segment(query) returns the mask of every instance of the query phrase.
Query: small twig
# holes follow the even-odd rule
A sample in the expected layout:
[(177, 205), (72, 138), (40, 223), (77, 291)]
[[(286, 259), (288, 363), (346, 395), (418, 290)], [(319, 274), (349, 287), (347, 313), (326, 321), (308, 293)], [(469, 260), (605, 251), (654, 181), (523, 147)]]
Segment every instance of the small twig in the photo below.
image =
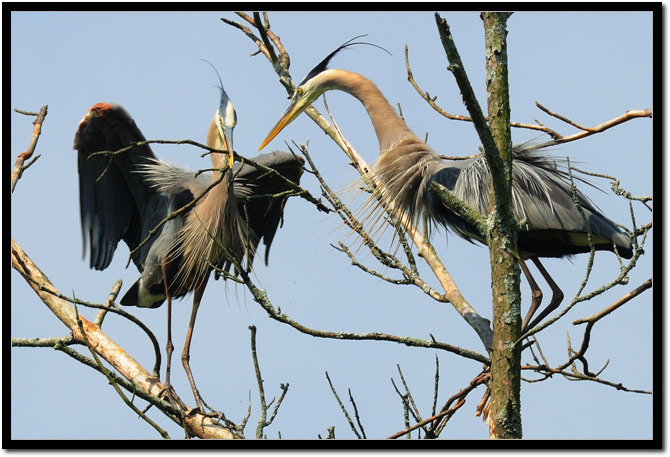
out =
[(632, 291), (608, 307), (588, 318), (579, 319), (572, 322), (573, 325), (576, 325), (586, 323), (595, 323), (603, 317), (611, 313), (646, 290), (652, 288), (652, 278), (649, 279)]
[(436, 361), (436, 366), (434, 386), (434, 393), (432, 409), (432, 416), (435, 416), (438, 397), (439, 385), (439, 359), (436, 353), (435, 357)]
[(388, 437), (387, 439), (396, 439), (415, 430), (425, 426), (436, 420), (440, 419), (444, 417), (453, 415), (455, 411), (464, 405), (466, 400), (462, 399), (452, 408), (434, 415), (404, 430), (400, 431), (395, 434)]
[(239, 427), (240, 425), (240, 431), (243, 431), (251, 415), (252, 407), (251, 395), (251, 391), (249, 391), (249, 400), (247, 412), (245, 416), (241, 421)]
[(263, 430), (266, 425), (267, 411), (268, 407), (266, 403), (264, 389), (257, 356), (256, 345), (256, 327), (252, 325), (249, 329), (251, 333), (251, 347), (252, 357), (258, 388), (260, 400), (260, 409), (261, 411), (256, 432), (256, 439), (262, 439), (263, 435)]
[(358, 439), (363, 439), (361, 435), (357, 430), (346, 409), (339, 397), (332, 383), (327, 371), (326, 370), (325, 374), (331, 389), (340, 407), (352, 430)]
[[(467, 395), (480, 385), (487, 384), (490, 378), (490, 371), (488, 367), (485, 367), (481, 373), (471, 381), (468, 386), (452, 396), (447, 400), (437, 416), (437, 419), (432, 421), (433, 425), (429, 431), (430, 436), (438, 437), (441, 433), (452, 416), (465, 402)], [(455, 406), (452, 406), (455, 402)]]
[(625, 190), (620, 187), (620, 180), (613, 176), (609, 175), (582, 170), (573, 166), (569, 167), (573, 170), (586, 175), (608, 179), (612, 181), (611, 189), (615, 194), (623, 197), (629, 200), (634, 200), (641, 201), (650, 211), (651, 209), (646, 203), (653, 200), (651, 196), (634, 196), (629, 192)]
[(111, 290), (105, 303), (96, 316), (93, 323), (99, 327), (101, 327), (108, 310), (113, 306), (113, 302), (117, 297), (120, 290), (122, 286), (122, 280), (120, 279), (115, 282), (115, 283)]
[(646, 117), (651, 118), (653, 114), (652, 109), (636, 110), (630, 110), (618, 117), (592, 127), (581, 127), (564, 117), (552, 112), (537, 102), (536, 105), (541, 109), (551, 115), (583, 130), (583, 131), (573, 135), (557, 138), (552, 141), (536, 146), (539, 148), (549, 147), (554, 145), (561, 144), (573, 141), (603, 132), (613, 127), (636, 118), (641, 118)]
[(249, 329), (251, 333), (251, 344), (252, 356), (259, 392), (261, 414), (257, 424), (256, 437), (258, 439), (263, 439), (263, 430), (272, 423), (283, 400), (288, 390), (288, 384), (281, 384), (280, 386), (282, 393), (277, 403), (269, 420), (267, 418), (267, 411), (271, 405), (266, 404), (265, 395), (257, 354), (256, 343), (256, 334), (257, 330), (255, 326), (251, 325)]
[[(337, 250), (346, 254), (350, 259), (352, 264), (367, 273), (371, 275), (379, 278), (383, 280), (392, 284), (398, 285), (407, 284), (414, 284), (413, 280), (408, 278), (400, 279), (394, 279), (387, 276), (383, 274), (371, 269), (360, 263), (355, 257), (348, 247), (341, 242), (338, 242), (339, 247), (331, 244), (332, 247)], [(394, 267), (395, 265), (391, 265), (387, 263), (384, 263), (385, 266), (390, 267)]]
[[(256, 37), (251, 29), (237, 22), (224, 18), (220, 18), (223, 22), (242, 31), (257, 45), (258, 49), (254, 55), (261, 53), (269, 60), (274, 70), (279, 77), (280, 82), (291, 96), (296, 88), (288, 71), (290, 64), (290, 59), (288, 54), (282, 44), (279, 37), (274, 34), (269, 28), (269, 20), (264, 12), (265, 24), (260, 23), (260, 21), (242, 12), (237, 12), (236, 14), (259, 31), (261, 38)], [(274, 51), (268, 39), (272, 41), (279, 52), (279, 57)]]
[(397, 364), (397, 368), (400, 376), (401, 381), (405, 390), (409, 406), (411, 406), (410, 412), (411, 412), (416, 422), (422, 422), (420, 413), (411, 393), (405, 380), (399, 364)]
[(367, 439), (363, 426), (361, 422), (356, 403), (351, 392), (351, 389), (348, 389), (349, 398), (354, 410), (354, 415), (356, 419), (357, 424), (361, 432), (363, 439)]
[[(635, 389), (631, 389), (624, 386), (622, 384), (604, 380), (599, 378), (578, 373), (571, 371), (570, 372), (558, 369), (547, 367), (542, 367), (526, 365), (521, 367), (522, 370), (529, 370), (554, 374), (559, 374), (570, 380), (590, 381), (609, 386), (622, 391), (632, 393), (648, 394), (651, 395), (651, 391)], [(528, 382), (538, 382), (538, 380)]]
[(536, 102), (536, 106), (547, 114), (573, 126), (576, 128), (584, 131), (593, 133), (593, 128), (584, 127), (578, 124), (564, 116), (553, 112), (549, 110), (542, 105), (538, 102)]

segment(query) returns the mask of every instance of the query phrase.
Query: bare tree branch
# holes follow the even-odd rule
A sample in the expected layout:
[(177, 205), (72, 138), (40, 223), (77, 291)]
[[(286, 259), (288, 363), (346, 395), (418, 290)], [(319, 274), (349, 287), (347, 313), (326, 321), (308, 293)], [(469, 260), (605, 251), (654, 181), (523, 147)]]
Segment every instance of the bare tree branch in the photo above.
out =
[(366, 438), (356, 429), (356, 427), (339, 397), (331, 381), (327, 371), (326, 370), (325, 374), (331, 389), (340, 407), (352, 430), (358, 439), (362, 439)]
[[(180, 415), (174, 411), (171, 405), (160, 398), (163, 388), (162, 384), (140, 364), (110, 338), (97, 326), (79, 315), (74, 308), (65, 301), (44, 290), (58, 291), (13, 239), (12, 241), (12, 267), (21, 273), (25, 277), (31, 278), (28, 284), (55, 315), (72, 332), (72, 336), (75, 342), (82, 345), (87, 340), (91, 348), (132, 384), (133, 392), (155, 405), (162, 411), (169, 413), (168, 417), (173, 418)], [(229, 429), (218, 424), (209, 417), (199, 413), (184, 416), (184, 423), (191, 435), (206, 438), (215, 438), (230, 439), (236, 437), (235, 433)]]
[[(492, 335), (489, 321), (481, 317), (462, 295), (451, 276), (433, 248), (424, 238), (420, 231), (415, 228), (406, 217), (399, 221), (405, 229), (416, 246), (420, 254), (435, 274), (445, 291), (445, 297), (459, 313), (477, 333), (485, 347), (489, 349), (492, 339)], [(363, 159), (334, 126), (327, 121), (314, 107), (310, 106), (305, 112), (340, 146), (366, 183), (373, 187), (379, 184), (371, 171), (371, 169)], [(261, 52), (270, 60), (282, 83), (287, 89), (289, 95), (293, 95), (294, 85), (285, 83), (285, 78), (290, 77), (287, 72), (279, 72), (276, 63), (266, 48), (267, 43), (257, 38), (240, 24), (227, 20), (223, 20), (228, 24), (244, 31), (256, 44)], [(249, 23), (257, 27), (261, 25), (247, 16), (237, 13)], [(391, 204), (386, 210), (390, 214), (394, 214), (394, 209)], [(266, 32), (270, 37), (270, 31)]]
[(281, 384), (282, 393), (276, 405), (270, 418), (267, 418), (267, 412), (272, 404), (272, 402), (268, 405), (265, 399), (265, 392), (257, 355), (256, 342), (256, 327), (252, 325), (249, 328), (251, 332), (251, 346), (254, 369), (256, 376), (260, 399), (261, 407), (261, 415), (258, 421), (256, 433), (256, 438), (261, 439), (264, 437), (263, 432), (264, 428), (271, 425), (288, 390), (289, 384)]
[[(598, 133), (600, 133), (610, 128), (633, 119), (644, 117), (652, 118), (653, 113), (652, 109), (634, 110), (630, 110), (618, 117), (593, 127), (588, 127), (582, 126), (562, 115), (551, 111), (538, 102), (536, 102), (536, 106), (547, 114), (583, 131), (576, 134), (568, 136), (564, 136), (538, 122), (537, 125), (515, 122), (510, 122), (510, 127), (540, 131), (550, 136), (553, 140), (542, 144), (539, 147), (548, 147), (577, 140)], [(429, 92), (421, 89), (414, 77), (409, 61), (408, 48), (406, 44), (405, 49), (405, 60), (407, 75), (407, 79), (421, 97), (436, 111), (447, 119), (460, 121), (473, 122), (471, 117), (449, 113), (439, 106), (436, 102), (438, 96), (431, 96)]]
[(21, 114), (32, 115), (37, 115), (37, 117), (33, 123), (35, 125), (29, 146), (25, 152), (19, 154), (16, 160), (12, 173), (12, 184), (11, 191), (13, 192), (18, 181), (21, 177), (24, 171), (39, 159), (40, 155), (36, 156), (30, 160), (34, 153), (41, 132), (41, 128), (47, 114), (48, 105), (43, 105), (39, 113), (30, 113), (14, 109), (15, 111)]

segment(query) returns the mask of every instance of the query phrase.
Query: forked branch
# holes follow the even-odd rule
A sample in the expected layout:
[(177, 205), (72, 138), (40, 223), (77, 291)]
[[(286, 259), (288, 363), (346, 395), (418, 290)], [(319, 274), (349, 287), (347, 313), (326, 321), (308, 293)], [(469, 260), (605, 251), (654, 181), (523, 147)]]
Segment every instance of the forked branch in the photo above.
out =
[(24, 171), (39, 159), (40, 155), (38, 155), (32, 158), (41, 132), (42, 125), (47, 114), (48, 105), (43, 105), (39, 113), (31, 113), (19, 110), (14, 110), (21, 114), (37, 116), (33, 123), (35, 127), (34, 128), (30, 143), (26, 151), (18, 155), (12, 173), (12, 184), (11, 191), (13, 192), (18, 181), (21, 177)]
[[(613, 127), (637, 118), (649, 118), (653, 117), (653, 110), (649, 109), (635, 110), (630, 110), (623, 114), (615, 118), (592, 127), (586, 127), (579, 124), (565, 116), (561, 115), (550, 110), (538, 102), (536, 102), (536, 106), (547, 114), (580, 130), (578, 133), (566, 136), (562, 135), (554, 130), (538, 122), (537, 124), (531, 124), (516, 122), (510, 122), (510, 127), (533, 130), (543, 132), (553, 139), (537, 147), (548, 147), (570, 142), (590, 136), (594, 134), (603, 132)], [(405, 47), (405, 63), (407, 75), (407, 79), (420, 96), (438, 113), (448, 119), (461, 121), (472, 122), (472, 117), (450, 113), (436, 103), (438, 96), (431, 96), (429, 92), (422, 89), (416, 81), (409, 62), (409, 53), (407, 45)]]
[[(95, 350), (96, 354), (106, 361), (117, 371), (133, 385), (133, 393), (155, 405), (173, 419), (181, 415), (175, 412), (170, 404), (160, 398), (163, 388), (162, 384), (140, 364), (119, 346), (96, 325), (87, 320), (82, 316), (66, 301), (55, 296), (51, 291), (59, 292), (14, 240), (12, 240), (12, 267), (18, 271), (27, 280), (28, 284), (55, 315), (72, 333), (72, 337), (77, 344), (86, 344)], [(234, 433), (229, 429), (213, 421), (211, 417), (196, 412), (184, 417), (184, 423), (191, 435), (206, 438), (230, 439), (235, 437)]]

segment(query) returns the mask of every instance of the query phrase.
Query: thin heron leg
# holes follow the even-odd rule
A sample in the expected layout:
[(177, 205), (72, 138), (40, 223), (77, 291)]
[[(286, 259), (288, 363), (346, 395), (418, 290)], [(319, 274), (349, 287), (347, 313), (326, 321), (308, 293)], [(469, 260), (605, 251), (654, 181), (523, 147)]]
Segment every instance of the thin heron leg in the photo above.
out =
[(189, 363), (190, 357), (190, 347), (198, 309), (208, 281), (209, 276), (206, 276), (202, 283), (197, 286), (194, 291), (194, 295), (192, 311), (186, 337), (185, 343), (181, 357), (182, 363), (190, 383), (195, 399), (197, 406), (203, 414), (205, 412), (199, 392), (196, 387)]
[(531, 288), (531, 293), (532, 299), (530, 308), (527, 314), (524, 319), (522, 326), (522, 334), (529, 328), (528, 324), (530, 320), (539, 307), (543, 298), (543, 294), (530, 272), (523, 259), (519, 259), (519, 265), (522, 271), (526, 277), (528, 281)]
[(168, 288), (168, 278), (166, 274), (167, 264), (167, 260), (162, 266), (163, 278), (165, 285), (167, 305), (167, 334), (166, 355), (167, 359), (166, 366), (166, 374), (163, 393), (167, 398), (175, 409), (182, 409), (179, 401), (170, 382), (171, 364), (172, 355), (174, 348), (172, 341), (171, 328), (172, 304), (172, 298)]
[(532, 260), (552, 290), (552, 297), (550, 302), (542, 312), (530, 323), (528, 328), (532, 328), (540, 322), (550, 313), (559, 307), (564, 298), (564, 295), (562, 291), (554, 281), (537, 257), (533, 257)]

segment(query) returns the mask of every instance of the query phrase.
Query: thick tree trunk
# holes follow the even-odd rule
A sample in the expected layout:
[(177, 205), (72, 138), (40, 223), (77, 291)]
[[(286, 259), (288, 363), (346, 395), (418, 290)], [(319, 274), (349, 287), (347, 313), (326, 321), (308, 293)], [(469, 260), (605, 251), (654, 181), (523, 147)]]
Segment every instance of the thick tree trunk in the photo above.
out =
[[(520, 375), (521, 345), (514, 345), (521, 335), (519, 272), (516, 244), (517, 238), (511, 203), (511, 147), (510, 114), (506, 34), (506, 23), (509, 13), (483, 13), (486, 48), (486, 64), (489, 124), (502, 160), (494, 157), (489, 160), (492, 178), (491, 197), (495, 219), (491, 233), (490, 243), (493, 301), (493, 345), (491, 349), (491, 376), (490, 437), (495, 438), (522, 438), (520, 406)], [(502, 169), (495, 170), (494, 162), (502, 165)]]

